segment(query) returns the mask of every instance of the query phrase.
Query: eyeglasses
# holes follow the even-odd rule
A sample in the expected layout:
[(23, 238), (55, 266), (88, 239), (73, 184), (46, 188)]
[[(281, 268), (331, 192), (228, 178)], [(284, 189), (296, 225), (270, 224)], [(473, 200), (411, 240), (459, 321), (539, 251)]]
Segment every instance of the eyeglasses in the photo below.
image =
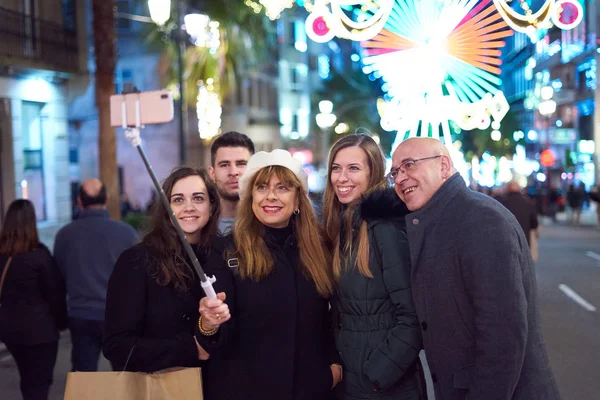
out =
[(441, 155), (432, 156), (418, 159), (404, 161), (400, 166), (396, 168), (391, 170), (386, 177), (387, 181), (391, 184), (394, 184), (395, 179), (399, 172), (406, 173), (414, 172), (417, 168), (417, 164), (418, 162), (427, 160), (434, 159), (441, 157)]

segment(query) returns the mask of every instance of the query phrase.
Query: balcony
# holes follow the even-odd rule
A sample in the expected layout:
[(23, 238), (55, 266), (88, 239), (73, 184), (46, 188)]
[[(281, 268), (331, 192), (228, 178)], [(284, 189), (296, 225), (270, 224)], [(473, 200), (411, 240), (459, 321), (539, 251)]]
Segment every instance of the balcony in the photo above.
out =
[(0, 7), (0, 60), (0, 64), (13, 65), (20, 67), (59, 71), (60, 72), (77, 72), (79, 68), (77, 32), (72, 29), (68, 29), (59, 24), (43, 20), (17, 12)]

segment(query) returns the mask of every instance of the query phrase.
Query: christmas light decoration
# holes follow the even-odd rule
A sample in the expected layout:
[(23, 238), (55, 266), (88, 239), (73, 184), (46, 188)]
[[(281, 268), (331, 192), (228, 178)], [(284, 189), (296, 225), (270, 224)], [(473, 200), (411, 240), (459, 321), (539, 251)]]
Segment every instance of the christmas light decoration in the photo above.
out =
[(383, 128), (389, 130), (398, 130), (398, 140), (402, 140), (407, 131), (411, 137), (421, 132), (421, 136), (439, 136), (440, 126), (447, 144), (451, 138), (450, 120), (462, 129), (488, 128), (492, 119), (499, 122), (508, 110), (508, 104), (503, 94), (497, 89), (500, 85), (501, 48), (506, 45), (502, 39), (513, 34), (490, 0), (448, 0), (443, 2), (436, 0), (397, 0), (385, 27), (375, 38), (360, 44), (365, 48), (363, 61), (367, 69), (380, 75), (385, 83), (382, 88), (391, 100), (386, 102), (380, 101), (379, 107)]
[(294, 3), (294, 0), (259, 0), (259, 4), (251, 0), (246, 0), (245, 3), (248, 7), (252, 8), (255, 13), (260, 13), (264, 9), (265, 13), (269, 19), (274, 20), (278, 19), (284, 10), (292, 7)]
[(214, 79), (207, 79), (206, 84), (202, 82), (200, 83), (198, 91), (196, 111), (197, 111), (198, 125), (199, 134), (201, 139), (209, 139), (218, 135), (221, 131), (221, 119), (222, 109), (220, 99), (215, 87)]
[(536, 12), (533, 12), (526, 0), (520, 0), (520, 7), (524, 14), (516, 11), (508, 4), (511, 0), (493, 0), (494, 3), (499, 13), (512, 29), (528, 34), (530, 37), (534, 37), (536, 29), (548, 29), (555, 25), (561, 29), (568, 30), (575, 28), (582, 21), (584, 12), (581, 4), (576, 0), (546, 0)]
[(386, 23), (394, 6), (395, 0), (314, 0), (316, 1), (305, 4), (305, 8), (311, 12), (305, 24), (307, 34), (312, 40), (323, 43), (330, 40), (335, 36), (355, 41), (367, 40), (377, 35)]

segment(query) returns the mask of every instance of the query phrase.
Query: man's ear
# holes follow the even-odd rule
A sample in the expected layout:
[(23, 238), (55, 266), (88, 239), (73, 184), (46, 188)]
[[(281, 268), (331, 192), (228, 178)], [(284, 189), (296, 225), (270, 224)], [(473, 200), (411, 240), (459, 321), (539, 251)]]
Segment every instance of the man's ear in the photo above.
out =
[(208, 170), (209, 175), (212, 181), (214, 182), (216, 181), (215, 178), (214, 168), (211, 166), (209, 166), (207, 170)]
[(448, 179), (452, 174), (452, 163), (449, 156), (445, 155), (442, 155), (441, 158), (442, 178), (444, 179)]

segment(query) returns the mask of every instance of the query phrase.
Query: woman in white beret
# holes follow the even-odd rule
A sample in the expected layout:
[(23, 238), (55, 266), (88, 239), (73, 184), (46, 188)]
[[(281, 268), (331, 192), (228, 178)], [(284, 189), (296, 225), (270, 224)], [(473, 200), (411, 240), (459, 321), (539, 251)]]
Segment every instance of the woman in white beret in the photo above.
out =
[(207, 262), (208, 273), (216, 276), (215, 290), (219, 292), (217, 300), (201, 299), (199, 316), (197, 340), (211, 355), (205, 382), (205, 392), (207, 400), (224, 399), (277, 399), (312, 400), (327, 399), (332, 396), (332, 389), (341, 379), (341, 370), (330, 330), (328, 298), (333, 292), (333, 281), (330, 264), (308, 195), (307, 178), (300, 161), (295, 159), (285, 149), (268, 152), (258, 152), (250, 158), (245, 172), (239, 182), (240, 201), (232, 235), (221, 242), (222, 249), (214, 248), (213, 254), (217, 259)]

